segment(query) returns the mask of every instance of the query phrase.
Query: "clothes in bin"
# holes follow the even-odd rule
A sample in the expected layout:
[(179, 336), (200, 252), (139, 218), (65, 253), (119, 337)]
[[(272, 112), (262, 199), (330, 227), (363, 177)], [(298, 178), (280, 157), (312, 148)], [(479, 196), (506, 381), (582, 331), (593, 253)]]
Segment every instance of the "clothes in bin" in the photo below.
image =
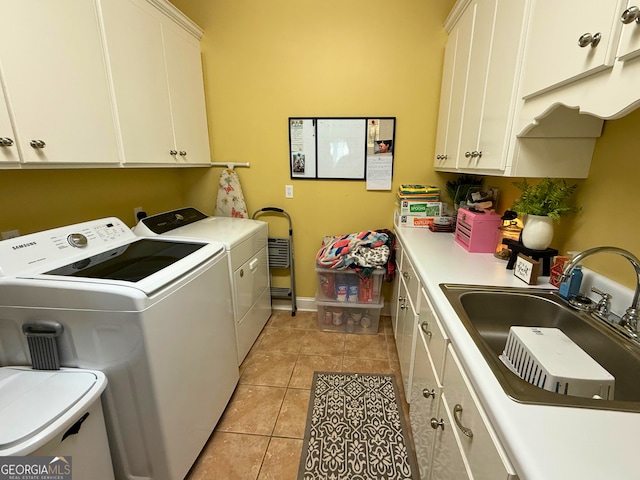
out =
[(316, 258), (316, 268), (318, 287), (316, 295), (316, 304), (318, 312), (318, 325), (321, 330), (350, 333), (369, 334), (377, 334), (380, 314), (385, 302), (381, 297), (381, 287), (383, 278), (387, 275), (391, 276), (393, 272), (393, 262), (392, 258), (394, 235), (386, 229), (378, 231), (365, 231), (346, 235), (325, 237)]
[(65, 462), (65, 467), (69, 469), (73, 479), (113, 480), (114, 476), (101, 403), (101, 395), (107, 384), (106, 376), (100, 371), (67, 368), (59, 370), (33, 370), (29, 367), (1, 367), (0, 372), (0, 426), (0, 456), (45, 456), (60, 457), (55, 461)]

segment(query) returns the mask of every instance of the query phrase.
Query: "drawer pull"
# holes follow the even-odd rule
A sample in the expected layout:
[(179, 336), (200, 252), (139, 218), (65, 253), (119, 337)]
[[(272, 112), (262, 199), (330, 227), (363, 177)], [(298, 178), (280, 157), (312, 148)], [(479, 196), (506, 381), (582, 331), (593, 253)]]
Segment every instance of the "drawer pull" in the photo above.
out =
[(429, 390), (428, 388), (424, 388), (422, 392), (424, 397), (427, 398), (432, 397), (434, 400), (435, 398), (435, 390), (433, 389)]
[(444, 430), (444, 424), (445, 426), (443, 419), (439, 419), (441, 420), (439, 422), (436, 418), (432, 417), (430, 421), (430, 424), (433, 429), (438, 429), (439, 427), (443, 429), (441, 430)]
[(454, 411), (453, 412), (454, 416), (454, 420), (459, 429), (461, 430), (463, 434), (469, 438), (473, 438), (473, 433), (471, 429), (463, 426), (460, 419), (459, 420), (459, 415), (461, 414), (463, 409), (461, 405), (457, 403), (454, 407)]
[(258, 265), (258, 259), (256, 258), (249, 263), (249, 267), (251, 271), (255, 270)]
[(428, 330), (428, 323), (427, 321), (423, 321), (420, 326), (421, 326), (421, 330), (425, 333), (424, 334), (430, 337), (432, 336), (432, 332)]

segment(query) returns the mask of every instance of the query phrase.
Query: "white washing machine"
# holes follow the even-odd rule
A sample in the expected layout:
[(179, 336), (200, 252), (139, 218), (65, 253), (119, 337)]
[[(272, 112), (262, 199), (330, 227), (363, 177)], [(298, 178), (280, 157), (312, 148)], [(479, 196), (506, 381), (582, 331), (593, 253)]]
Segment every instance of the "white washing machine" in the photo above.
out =
[(56, 471), (63, 473), (70, 472), (75, 479), (114, 480), (114, 475), (100, 398), (107, 384), (107, 379), (102, 372), (82, 369), (34, 370), (30, 367), (1, 367), (0, 372), (0, 425), (0, 456), (53, 456), (51, 464)]
[(137, 235), (146, 236), (169, 235), (175, 238), (201, 239), (223, 243), (229, 254), (230, 280), (233, 301), (239, 366), (241, 364), (271, 315), (271, 298), (269, 280), (268, 253), (267, 241), (268, 235), (268, 223), (261, 221), (240, 218), (218, 217), (210, 217), (192, 207), (187, 207), (147, 217), (141, 220), (133, 229)]
[(0, 365), (31, 365), (32, 359), (22, 327), (35, 331), (54, 323), (62, 333), (56, 339), (60, 366), (101, 370), (109, 379), (103, 395), (104, 412), (116, 479), (168, 480), (184, 478), (206, 442), (229, 401), (239, 377), (227, 257), (224, 246), (218, 243), (170, 238), (139, 238), (118, 218), (107, 218), (0, 241)]

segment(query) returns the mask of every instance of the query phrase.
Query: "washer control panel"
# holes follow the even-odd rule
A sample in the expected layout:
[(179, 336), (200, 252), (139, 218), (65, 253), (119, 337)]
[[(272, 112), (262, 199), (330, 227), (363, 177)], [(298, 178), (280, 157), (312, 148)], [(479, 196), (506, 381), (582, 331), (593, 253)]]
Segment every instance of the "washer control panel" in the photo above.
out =
[(133, 241), (138, 238), (123, 221), (117, 218), (111, 217), (67, 226), (8, 239), (0, 242), (0, 276), (17, 276), (29, 273), (34, 274), (40, 273), (64, 264), (78, 260), (108, 248)]

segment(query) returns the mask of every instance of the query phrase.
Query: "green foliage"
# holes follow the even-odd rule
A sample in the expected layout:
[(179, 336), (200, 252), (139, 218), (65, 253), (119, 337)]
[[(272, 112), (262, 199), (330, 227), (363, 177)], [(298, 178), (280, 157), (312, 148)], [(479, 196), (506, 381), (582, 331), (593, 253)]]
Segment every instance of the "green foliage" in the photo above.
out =
[(447, 195), (452, 201), (455, 206), (459, 204), (462, 200), (466, 200), (470, 189), (475, 186), (482, 186), (485, 178), (476, 176), (463, 174), (458, 177), (454, 180), (446, 182), (446, 191)]
[(520, 198), (516, 199), (511, 209), (515, 211), (520, 215), (527, 214), (548, 216), (557, 222), (563, 216), (577, 212), (581, 209), (571, 203), (573, 195), (577, 187), (577, 184), (568, 184), (566, 180), (545, 178), (539, 183), (535, 185), (529, 184), (526, 179), (512, 183), (522, 191)]

